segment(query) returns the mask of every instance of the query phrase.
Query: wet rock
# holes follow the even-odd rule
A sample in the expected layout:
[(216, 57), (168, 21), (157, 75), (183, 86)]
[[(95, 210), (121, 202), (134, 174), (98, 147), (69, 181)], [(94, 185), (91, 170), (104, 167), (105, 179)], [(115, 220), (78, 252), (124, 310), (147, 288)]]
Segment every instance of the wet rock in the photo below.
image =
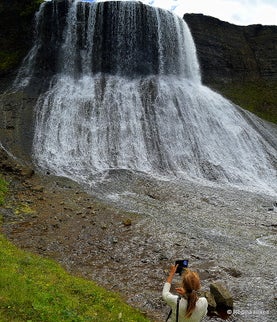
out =
[(31, 168), (27, 167), (23, 167), (19, 169), (21, 175), (26, 178), (31, 178), (33, 176), (34, 172), (35, 171)]
[(225, 309), (232, 309), (233, 307), (233, 299), (230, 293), (222, 284), (218, 283), (212, 283), (210, 286), (210, 292), (212, 296), (213, 296), (216, 303), (216, 308)]
[(116, 237), (112, 237), (111, 242), (114, 244), (118, 243), (118, 239)]
[(169, 256), (163, 253), (162, 252), (159, 256), (159, 260), (168, 260), (169, 258)]
[(240, 271), (234, 268), (226, 268), (225, 271), (230, 275), (234, 277), (240, 277), (242, 274)]

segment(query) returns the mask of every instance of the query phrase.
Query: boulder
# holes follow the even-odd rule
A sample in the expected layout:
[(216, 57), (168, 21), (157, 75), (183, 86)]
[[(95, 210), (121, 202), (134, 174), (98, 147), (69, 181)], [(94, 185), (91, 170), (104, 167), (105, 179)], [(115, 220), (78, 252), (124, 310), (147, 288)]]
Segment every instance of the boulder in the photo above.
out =
[(210, 293), (212, 292), (206, 291), (203, 296), (207, 299), (208, 303), (208, 310), (209, 312), (213, 312), (217, 310), (216, 309), (217, 305), (215, 300), (212, 294)]
[(219, 309), (232, 309), (233, 307), (233, 299), (230, 293), (222, 284), (218, 283), (212, 283), (210, 286), (210, 291), (212, 296), (213, 296), (216, 303), (216, 308)]

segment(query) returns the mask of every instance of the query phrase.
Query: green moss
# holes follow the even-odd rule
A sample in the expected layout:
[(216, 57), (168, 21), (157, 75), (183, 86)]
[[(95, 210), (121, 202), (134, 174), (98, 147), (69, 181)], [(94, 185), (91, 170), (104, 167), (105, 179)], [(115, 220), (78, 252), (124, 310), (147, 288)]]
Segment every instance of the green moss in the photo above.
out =
[(34, 214), (35, 212), (28, 204), (24, 203), (23, 203), (19, 205), (18, 205), (15, 210), (15, 214), (17, 215), (21, 214), (30, 215)]
[(0, 177), (0, 206), (4, 204), (4, 202), (5, 196), (8, 191), (8, 184), (5, 180), (1, 178), (1, 175)]
[(247, 110), (268, 121), (275, 123), (277, 123), (277, 92), (276, 90), (277, 86), (277, 82), (273, 83), (258, 81), (257, 82), (253, 82), (230, 84), (216, 84), (210, 85), (214, 88), (219, 92), (236, 104)]

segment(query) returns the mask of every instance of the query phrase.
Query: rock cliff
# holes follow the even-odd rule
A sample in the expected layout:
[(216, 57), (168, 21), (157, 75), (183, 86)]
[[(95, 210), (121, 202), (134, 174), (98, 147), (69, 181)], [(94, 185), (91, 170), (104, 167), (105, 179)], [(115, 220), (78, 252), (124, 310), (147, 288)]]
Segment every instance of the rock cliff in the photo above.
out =
[[(240, 82), (256, 81), (277, 82), (277, 26), (264, 26), (260, 25), (238, 26), (222, 21), (218, 19), (200, 14), (185, 14), (184, 19), (190, 27), (196, 45), (202, 73), (203, 82), (206, 84)], [(0, 78), (12, 72), (18, 67), (18, 64), (31, 46), (31, 41), (33, 36), (34, 18), (34, 14), (38, 7), (40, 0), (28, 0), (23, 2), (16, 0), (11, 1), (3, 0), (0, 5), (0, 56), (1, 60), (0, 69)]]
[(221, 82), (225, 83), (255, 81), (277, 81), (277, 26), (265, 26), (259, 25), (239, 26), (224, 22), (218, 19), (200, 14), (185, 14), (184, 19), (189, 26), (197, 47), (198, 57), (200, 62), (203, 80), (204, 83), (209, 84), (217, 83)]
[(239, 26), (224, 22), (218, 19), (200, 14), (185, 14), (184, 19), (189, 26), (196, 45), (199, 60), (201, 68), (203, 83), (215, 89), (237, 104), (251, 111), (261, 117), (273, 122), (277, 123), (277, 30), (277, 26), (267, 26), (259, 25)]
[(21, 61), (31, 47), (34, 30), (34, 15), (38, 7), (42, 0), (27, 0), (23, 1), (17, 0), (1, 0), (0, 5), (0, 90), (7, 86), (7, 80), (12, 79)]

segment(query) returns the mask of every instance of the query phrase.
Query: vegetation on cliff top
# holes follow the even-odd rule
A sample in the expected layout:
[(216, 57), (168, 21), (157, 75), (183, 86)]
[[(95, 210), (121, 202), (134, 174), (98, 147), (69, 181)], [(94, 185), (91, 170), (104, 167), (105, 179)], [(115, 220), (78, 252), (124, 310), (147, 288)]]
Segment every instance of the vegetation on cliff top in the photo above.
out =
[[(17, 321), (41, 322), (72, 321), (134, 321), (143, 322), (150, 321), (143, 314), (127, 305), (119, 295), (115, 293), (109, 292), (90, 281), (70, 275), (54, 261), (20, 250), (12, 244), (0, 233), (0, 314), (2, 322)], [(4, 206), (4, 197), (8, 190), (8, 185), (4, 180), (0, 178), (0, 205)]]

